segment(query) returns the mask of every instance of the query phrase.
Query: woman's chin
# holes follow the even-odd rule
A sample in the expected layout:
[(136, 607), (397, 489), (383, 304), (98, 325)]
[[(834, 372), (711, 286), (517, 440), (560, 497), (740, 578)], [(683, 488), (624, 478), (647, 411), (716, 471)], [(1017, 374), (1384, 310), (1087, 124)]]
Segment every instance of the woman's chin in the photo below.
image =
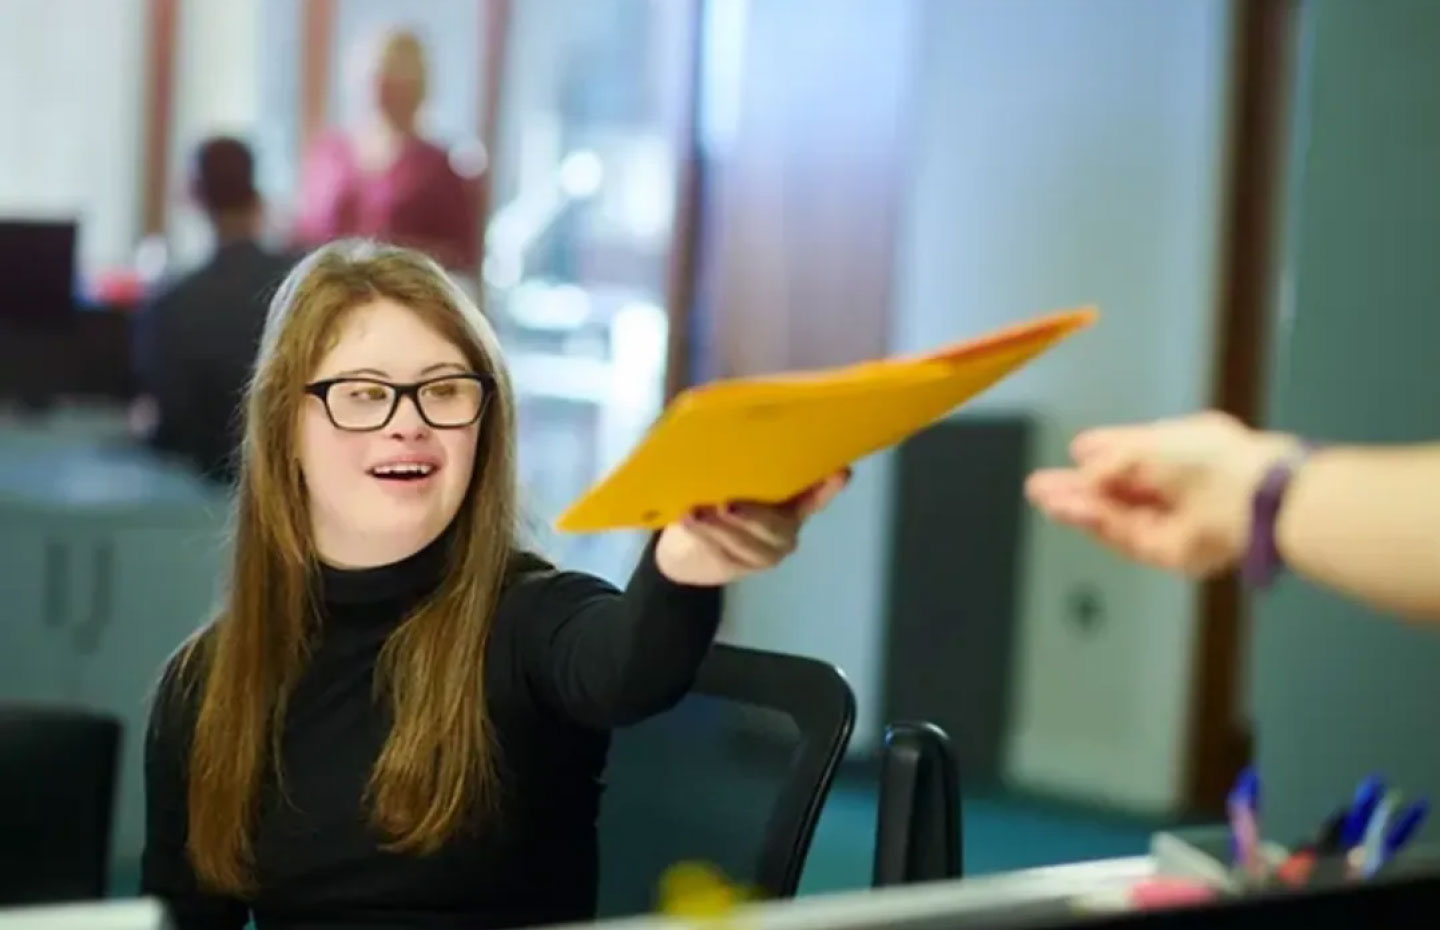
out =
[(347, 535), (357, 541), (364, 540), (364, 548), (384, 557), (383, 562), (395, 561), (414, 553), (438, 537), (448, 524), (450, 517), (439, 507), (418, 510), (414, 508), (393, 509), (384, 507), (381, 512), (370, 512), (362, 519), (352, 521)]

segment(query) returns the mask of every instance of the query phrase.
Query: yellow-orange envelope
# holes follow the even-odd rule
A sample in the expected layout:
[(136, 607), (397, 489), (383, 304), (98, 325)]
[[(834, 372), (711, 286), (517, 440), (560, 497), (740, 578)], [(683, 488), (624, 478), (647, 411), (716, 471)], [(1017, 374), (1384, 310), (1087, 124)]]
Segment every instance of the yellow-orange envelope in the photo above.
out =
[(622, 528), (657, 528), (679, 519), (696, 507), (734, 501), (782, 502), (846, 465), (918, 432), (1095, 319), (1096, 311), (1088, 307), (1049, 315), (922, 355), (865, 362), (836, 369), (716, 382), (684, 391), (672, 403), (629, 457), (567, 508), (555, 523), (562, 531), (585, 532)]

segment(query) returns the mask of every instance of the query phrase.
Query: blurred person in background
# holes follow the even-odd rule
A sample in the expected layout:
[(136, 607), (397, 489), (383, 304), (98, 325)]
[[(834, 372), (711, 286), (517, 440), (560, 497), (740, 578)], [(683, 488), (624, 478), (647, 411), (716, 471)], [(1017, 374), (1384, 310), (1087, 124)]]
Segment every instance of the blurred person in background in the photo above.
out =
[(1036, 471), (1027, 481), (1027, 495), (1048, 517), (1081, 530), (1130, 559), (1201, 579), (1240, 566), (1248, 583), (1263, 587), (1285, 566), (1313, 581), (1381, 609), (1416, 619), (1440, 620), (1440, 444), (1387, 447), (1318, 447), (1295, 436), (1249, 429), (1229, 415), (1213, 412), (1148, 424), (1106, 427), (1080, 433), (1071, 444), (1074, 467)]
[(238, 438), (238, 408), (257, 346), (269, 300), (295, 259), (272, 253), (260, 245), (264, 206), (255, 186), (254, 159), (246, 143), (234, 138), (218, 137), (203, 141), (194, 154), (188, 193), (206, 214), (214, 239), (214, 252), (203, 265), (172, 283), (140, 311), (135, 324), (133, 354), (135, 372), (142, 394), (132, 412), (133, 429), (157, 449), (183, 457), (210, 480), (229, 484), (235, 475), (234, 455)]
[(480, 186), (476, 176), (457, 171), (445, 149), (420, 135), (418, 120), (427, 95), (428, 69), (424, 48), (415, 33), (393, 29), (380, 35), (360, 68), (366, 94), (365, 114), (355, 127), (325, 134), (312, 145), (302, 168), (295, 239), (303, 246), (314, 246), (337, 238), (359, 236), (374, 238), (423, 251), (450, 271), (471, 271), (477, 267), (480, 214)]

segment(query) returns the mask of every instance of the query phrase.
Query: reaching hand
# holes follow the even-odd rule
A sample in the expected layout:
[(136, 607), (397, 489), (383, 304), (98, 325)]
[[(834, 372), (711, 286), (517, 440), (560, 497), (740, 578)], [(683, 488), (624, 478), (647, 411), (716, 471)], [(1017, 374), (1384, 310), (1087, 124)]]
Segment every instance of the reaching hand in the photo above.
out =
[(1232, 567), (1242, 555), (1249, 537), (1252, 498), (1268, 467), (1297, 448), (1294, 438), (1252, 431), (1228, 415), (1212, 412), (1145, 425), (1102, 428), (1078, 434), (1070, 447), (1075, 467), (1037, 471), (1026, 484), (1027, 497), (1051, 519), (1080, 529), (1132, 559), (1200, 578)]
[(786, 502), (774, 505), (735, 503), (719, 508), (705, 508), (663, 529), (656, 548), (656, 561), (661, 572), (675, 582), (691, 585), (718, 586), (775, 566), (796, 549), (800, 529), (807, 519), (825, 507), (849, 483), (849, 469), (829, 477)]

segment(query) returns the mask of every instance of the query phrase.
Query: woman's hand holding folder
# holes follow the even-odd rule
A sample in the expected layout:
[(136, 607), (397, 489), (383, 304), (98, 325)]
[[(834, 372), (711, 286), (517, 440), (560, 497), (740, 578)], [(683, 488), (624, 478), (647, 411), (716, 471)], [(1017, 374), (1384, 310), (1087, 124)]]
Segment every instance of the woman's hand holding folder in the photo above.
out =
[(719, 586), (773, 567), (781, 562), (797, 547), (799, 534), (804, 522), (825, 507), (848, 483), (850, 472), (846, 468), (817, 483), (790, 500), (774, 505), (739, 502), (711, 508), (702, 508), (663, 529), (656, 547), (656, 560), (661, 573), (676, 583), (700, 586)]

